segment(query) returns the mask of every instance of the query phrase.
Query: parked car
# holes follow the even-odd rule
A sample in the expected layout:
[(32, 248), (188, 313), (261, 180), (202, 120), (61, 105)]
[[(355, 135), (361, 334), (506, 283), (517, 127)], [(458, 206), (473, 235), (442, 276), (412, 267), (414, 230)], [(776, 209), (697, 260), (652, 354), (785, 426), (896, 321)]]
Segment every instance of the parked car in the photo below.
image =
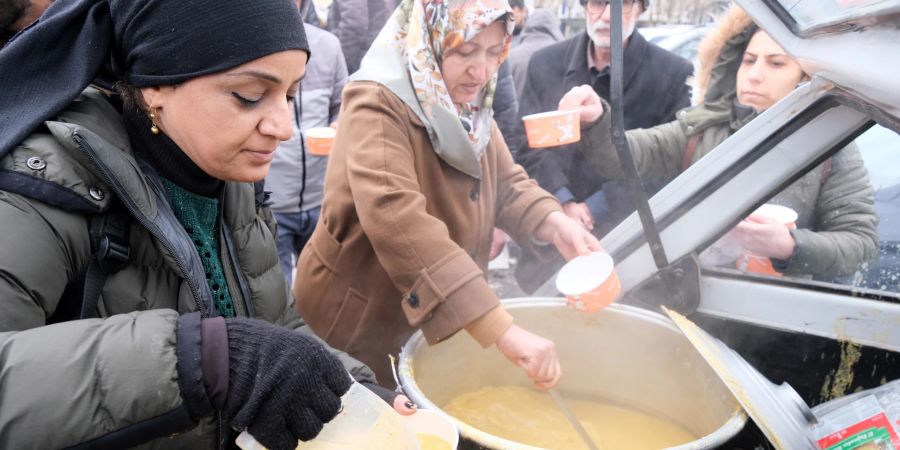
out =
[[(730, 346), (772, 382), (788, 382), (810, 406), (900, 378), (900, 176), (900, 93), (895, 76), (900, 70), (900, 6), (896, 1), (841, 3), (842, 12), (838, 17), (831, 10), (815, 15), (821, 0), (736, 0), (756, 22), (796, 60), (812, 78), (733, 135), (667, 185), (649, 201), (668, 265), (657, 267), (646, 232), (636, 213), (626, 219), (601, 241), (614, 258), (624, 294), (620, 302), (656, 309), (661, 304), (689, 313), (689, 318)], [(745, 273), (733, 267), (701, 266), (696, 257), (777, 192), (823, 163), (854, 139), (861, 148), (875, 194), (880, 248), (878, 260), (849, 277), (830, 280)], [(536, 296), (557, 296), (552, 280), (536, 292)], [(794, 17), (789, 7), (805, 4), (802, 17)]]
[(695, 63), (699, 44), (710, 29), (709, 27), (692, 27), (672, 34), (666, 35), (654, 42), (661, 47), (674, 53), (679, 56)]
[(694, 27), (690, 25), (661, 25), (657, 26), (638, 27), (642, 36), (649, 42), (660, 44), (659, 42), (669, 37), (678, 35), (692, 30)]

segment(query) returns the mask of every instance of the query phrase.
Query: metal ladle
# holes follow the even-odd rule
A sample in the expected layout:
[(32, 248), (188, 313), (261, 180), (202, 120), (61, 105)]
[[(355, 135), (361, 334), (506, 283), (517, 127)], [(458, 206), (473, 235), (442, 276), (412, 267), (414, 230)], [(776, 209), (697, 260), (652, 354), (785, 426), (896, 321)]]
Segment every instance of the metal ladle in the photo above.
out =
[(599, 446), (595, 444), (574, 414), (568, 407), (558, 392), (554, 389), (549, 389), (547, 392), (554, 401), (563, 414), (575, 429), (581, 438), (583, 440), (590, 450), (602, 450)]

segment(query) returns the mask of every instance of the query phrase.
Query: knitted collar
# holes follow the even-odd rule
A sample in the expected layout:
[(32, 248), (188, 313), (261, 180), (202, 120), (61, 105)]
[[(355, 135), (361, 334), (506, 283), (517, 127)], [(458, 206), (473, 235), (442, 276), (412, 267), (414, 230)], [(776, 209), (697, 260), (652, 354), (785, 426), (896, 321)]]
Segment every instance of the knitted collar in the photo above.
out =
[(200, 168), (164, 133), (154, 134), (150, 131), (151, 123), (148, 117), (141, 111), (135, 111), (134, 108), (125, 107), (123, 115), (124, 121), (134, 153), (139, 158), (145, 161), (164, 178), (169, 180), (178, 186), (192, 193), (207, 197), (216, 197), (224, 182), (209, 175)]

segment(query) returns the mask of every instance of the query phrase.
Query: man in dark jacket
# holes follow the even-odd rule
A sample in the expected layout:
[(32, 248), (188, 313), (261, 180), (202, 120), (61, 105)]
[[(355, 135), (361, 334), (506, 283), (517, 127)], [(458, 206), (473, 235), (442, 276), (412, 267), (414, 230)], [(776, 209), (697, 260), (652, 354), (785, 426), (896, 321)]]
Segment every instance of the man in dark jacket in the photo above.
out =
[[(610, 101), (610, 79), (609, 66), (610, 50), (609, 23), (610, 7), (607, 0), (581, 0), (585, 10), (587, 32), (536, 51), (531, 58), (520, 103), (519, 116), (555, 110), (564, 94), (574, 87), (584, 84), (591, 85), (600, 97)], [(623, 0), (624, 74), (624, 124), (626, 129), (647, 128), (674, 120), (676, 111), (690, 105), (690, 90), (686, 82), (693, 69), (689, 62), (647, 41), (635, 29), (636, 20), (648, 6), (650, 0)], [(510, 148), (515, 149), (515, 158), (544, 189), (556, 195), (569, 216), (582, 222), (598, 236), (604, 234), (634, 209), (622, 183), (603, 180), (589, 169), (582, 155), (571, 145), (542, 150), (531, 149), (525, 140), (524, 127), (519, 120), (518, 132), (510, 142)], [(517, 272), (517, 279), (530, 281), (522, 286), (526, 290), (536, 289), (552, 272), (552, 264), (538, 264), (543, 268), (544, 276), (533, 273), (523, 276)], [(661, 185), (661, 181), (652, 181), (644, 186), (652, 192)]]

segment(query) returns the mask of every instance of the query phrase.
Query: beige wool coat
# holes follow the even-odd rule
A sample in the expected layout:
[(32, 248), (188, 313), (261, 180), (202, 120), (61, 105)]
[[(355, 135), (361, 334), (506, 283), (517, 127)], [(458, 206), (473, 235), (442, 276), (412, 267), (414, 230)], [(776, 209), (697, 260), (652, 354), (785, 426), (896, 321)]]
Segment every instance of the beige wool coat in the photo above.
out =
[[(529, 250), (534, 250), (532, 236), (539, 224), (550, 212), (562, 210), (556, 200), (533, 182), (519, 165), (515, 164), (495, 124), (490, 143), (481, 159), (483, 174), (479, 181), (449, 166), (435, 154), (424, 124), (402, 100), (379, 83), (358, 81), (350, 83), (345, 90), (339, 129), (325, 181), (324, 200), (318, 225), (299, 258), (294, 283), (295, 308), (319, 336), (333, 346), (347, 351), (374, 369), (382, 384), (391, 379), (388, 353), (396, 353), (414, 331), (421, 328), (429, 344), (435, 344), (466, 327), (483, 346), (491, 345), (513, 320), (502, 309), (485, 276), (493, 228), (498, 225)], [(472, 327), (479, 319), (485, 327), (474, 333)]]

